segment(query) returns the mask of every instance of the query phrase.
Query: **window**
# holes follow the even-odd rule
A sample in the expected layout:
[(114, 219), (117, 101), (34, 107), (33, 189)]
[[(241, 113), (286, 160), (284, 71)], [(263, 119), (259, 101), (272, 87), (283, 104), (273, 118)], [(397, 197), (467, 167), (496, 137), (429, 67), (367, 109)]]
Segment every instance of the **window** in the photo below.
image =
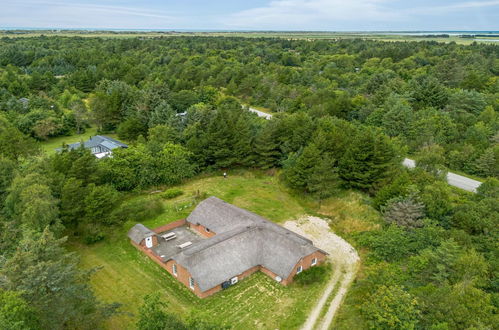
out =
[(209, 228), (205, 228), (205, 229), (206, 232), (210, 232), (210, 229)]
[(236, 284), (238, 281), (238, 277), (237, 276), (232, 278), (231, 278), (230, 282), (232, 286), (233, 285)]
[(297, 273), (297, 274), (302, 272), (303, 271), (303, 267), (302, 266), (298, 266), (296, 273)]
[(317, 264), (317, 258), (313, 258), (311, 264), (311, 266), (313, 266)]
[(173, 264), (172, 271), (173, 269), (173, 273), (176, 277), (177, 275), (177, 265), (175, 264)]
[(189, 287), (194, 290), (194, 281), (192, 277), (189, 277)]

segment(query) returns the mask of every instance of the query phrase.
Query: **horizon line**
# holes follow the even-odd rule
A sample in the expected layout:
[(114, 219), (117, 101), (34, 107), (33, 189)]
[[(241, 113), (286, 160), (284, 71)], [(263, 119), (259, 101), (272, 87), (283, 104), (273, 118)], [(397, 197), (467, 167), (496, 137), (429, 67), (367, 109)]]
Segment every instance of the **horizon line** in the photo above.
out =
[(81, 28), (59, 27), (0, 27), (0, 30), (4, 31), (15, 30), (28, 31), (32, 30), (41, 31), (59, 31), (63, 30), (70, 31), (82, 31), (105, 32), (109, 31), (118, 32), (196, 32), (282, 32), (287, 33), (291, 32), (300, 33), (312, 32), (317, 33), (391, 33), (395, 32), (400, 33), (410, 33), (441, 32), (445, 33), (450, 32), (456, 33), (458, 32), (467, 33), (471, 32), (492, 33), (499, 33), (499, 30), (292, 30), (270, 29), (265, 30), (247, 29), (197, 29), (175, 28), (160, 28), (156, 29), (144, 28), (95, 28), (89, 27)]

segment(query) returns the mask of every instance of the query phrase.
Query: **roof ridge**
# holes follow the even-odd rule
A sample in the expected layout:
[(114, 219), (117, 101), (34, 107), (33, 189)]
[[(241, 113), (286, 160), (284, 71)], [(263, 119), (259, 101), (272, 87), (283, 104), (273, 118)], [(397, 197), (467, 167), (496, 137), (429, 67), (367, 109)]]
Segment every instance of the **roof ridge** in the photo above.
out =
[(216, 235), (204, 240), (198, 242), (192, 246), (190, 248), (180, 252), (181, 253), (187, 255), (185, 256), (190, 256), (196, 253), (201, 252), (213, 247), (218, 244), (229, 240), (241, 234), (249, 231), (256, 228), (255, 226), (240, 226), (228, 231), (220, 234), (216, 234)]

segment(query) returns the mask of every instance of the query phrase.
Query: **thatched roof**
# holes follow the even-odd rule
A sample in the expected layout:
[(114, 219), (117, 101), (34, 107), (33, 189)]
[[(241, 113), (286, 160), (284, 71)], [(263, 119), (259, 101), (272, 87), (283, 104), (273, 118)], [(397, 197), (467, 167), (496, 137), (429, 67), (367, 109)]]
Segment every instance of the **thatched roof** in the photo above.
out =
[(201, 224), (217, 234), (233, 229), (233, 228), (252, 224), (256, 221), (263, 219), (257, 215), (246, 210), (239, 208), (216, 197), (212, 196), (202, 201), (192, 212), (187, 218), (187, 221), (194, 224)]
[(225, 202), (215, 197), (210, 197), (199, 204), (187, 219), (191, 223), (203, 225), (216, 233), (213, 237), (199, 242), (170, 258), (186, 268), (200, 287), (201, 291), (205, 291), (255, 266), (261, 265), (283, 278), (287, 278), (291, 273), (294, 267), (300, 259), (318, 250), (311, 241), (301, 236), (248, 211)]
[(141, 241), (147, 237), (152, 236), (157, 234), (151, 230), (143, 225), (141, 224), (137, 224), (131, 228), (128, 233), (128, 237), (133, 241), (139, 245)]

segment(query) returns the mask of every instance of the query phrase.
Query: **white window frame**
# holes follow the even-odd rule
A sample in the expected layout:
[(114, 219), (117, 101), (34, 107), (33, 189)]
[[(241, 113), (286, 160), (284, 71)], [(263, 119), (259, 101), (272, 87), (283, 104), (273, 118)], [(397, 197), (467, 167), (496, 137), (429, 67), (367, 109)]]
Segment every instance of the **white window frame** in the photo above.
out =
[(177, 266), (178, 265), (174, 264), (172, 266), (172, 271), (174, 276), (177, 276), (178, 275), (177, 270)]
[(189, 277), (189, 286), (193, 291), (195, 287), (195, 283), (193, 278), (191, 277)]
[(303, 271), (303, 267), (301, 265), (297, 267), (296, 275), (297, 274), (298, 274), (302, 272)]
[(231, 285), (237, 284), (235, 283), (238, 283), (238, 277), (236, 276), (232, 278), (231, 279), (230, 281)]
[(313, 258), (311, 264), (311, 266), (315, 266), (317, 264), (318, 260), (317, 258)]
[(153, 237), (151, 236), (149, 236), (145, 238), (145, 244), (147, 248), (152, 248), (154, 244), (153, 241)]

